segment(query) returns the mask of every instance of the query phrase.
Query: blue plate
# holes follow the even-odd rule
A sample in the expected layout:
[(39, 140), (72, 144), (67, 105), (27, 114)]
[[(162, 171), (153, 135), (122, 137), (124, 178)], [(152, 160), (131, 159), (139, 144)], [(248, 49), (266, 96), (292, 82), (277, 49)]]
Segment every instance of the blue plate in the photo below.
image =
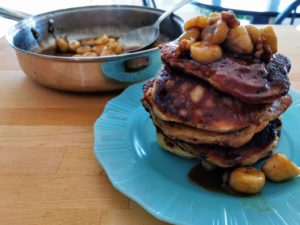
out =
[[(159, 219), (174, 224), (216, 224), (220, 225), (241, 224), (296, 224), (300, 224), (300, 180), (299, 176), (290, 181), (278, 184), (267, 182), (261, 194), (249, 197), (238, 197), (223, 193), (211, 192), (195, 185), (188, 180), (187, 175), (190, 169), (197, 164), (197, 160), (185, 160), (160, 149), (156, 140), (155, 129), (149, 116), (140, 103), (140, 99), (142, 95), (142, 83), (129, 87), (119, 96), (109, 102), (100, 118), (96, 122), (94, 126), (95, 136), (94, 154), (102, 165), (114, 187), (124, 194), (138, 203), (150, 213)], [(297, 164), (300, 165), (300, 94), (291, 89), (290, 93), (293, 98), (293, 103), (283, 116), (282, 136), (277, 150), (284, 153)]]

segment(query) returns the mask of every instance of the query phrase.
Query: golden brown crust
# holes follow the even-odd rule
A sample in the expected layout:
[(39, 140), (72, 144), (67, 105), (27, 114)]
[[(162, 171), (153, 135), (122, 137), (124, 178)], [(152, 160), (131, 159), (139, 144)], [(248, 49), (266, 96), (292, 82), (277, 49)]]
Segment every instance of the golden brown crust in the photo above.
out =
[(180, 76), (172, 71), (166, 70), (162, 70), (158, 77), (151, 81), (153, 85), (146, 84), (148, 88), (143, 98), (142, 102), (149, 105), (153, 114), (162, 121), (167, 121), (179, 123), (200, 129), (216, 132), (231, 132), (238, 131), (250, 126), (262, 126), (261, 129), (257, 128), (257, 132), (265, 127), (268, 122), (277, 118), (291, 104), (291, 100), (290, 96), (285, 96), (274, 101), (272, 105), (255, 105), (243, 103), (229, 96), (217, 91), (201, 80), (182, 75)]

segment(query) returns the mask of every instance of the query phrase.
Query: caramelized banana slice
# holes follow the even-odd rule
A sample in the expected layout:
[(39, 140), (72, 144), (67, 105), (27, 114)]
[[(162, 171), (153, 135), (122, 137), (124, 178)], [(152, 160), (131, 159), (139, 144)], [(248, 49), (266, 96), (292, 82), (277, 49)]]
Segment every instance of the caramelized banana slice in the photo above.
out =
[(82, 46), (94, 46), (95, 44), (95, 39), (93, 38), (85, 38), (80, 41), (80, 42)]
[(203, 42), (196, 42), (190, 46), (191, 57), (195, 60), (201, 63), (206, 64), (216, 61), (222, 58), (222, 50), (218, 45), (210, 44)]
[(56, 46), (60, 52), (67, 52), (68, 50), (68, 44), (66, 40), (62, 38), (58, 38), (60, 39), (56, 39)]
[(195, 41), (194, 40), (190, 40), (184, 39), (180, 41), (179, 44), (179, 45), (177, 49), (177, 51), (178, 49), (177, 54), (179, 53), (179, 55), (184, 52), (190, 49), (191, 45), (195, 43)]
[(208, 22), (209, 24), (213, 24), (219, 20), (221, 19), (221, 14), (216, 12), (214, 12), (210, 14), (208, 18)]
[(267, 159), (265, 163), (263, 164), (262, 169), (268, 179), (275, 182), (280, 182), (291, 179), (292, 178), (300, 174), (300, 169), (282, 153), (275, 153), (271, 158)]
[(185, 31), (190, 30), (188, 29), (195, 27), (193, 28), (198, 28), (202, 29), (208, 25), (208, 21), (207, 17), (203, 16), (200, 16), (192, 18), (191, 19), (186, 22), (185, 21), (184, 27), (184, 29)]
[(245, 27), (241, 26), (237, 26), (239, 27), (235, 27), (230, 30), (224, 43), (226, 48), (234, 52), (241, 54), (251, 54), (253, 51), (253, 45), (250, 37)]
[(249, 34), (253, 44), (255, 45), (259, 40), (261, 37), (260, 30), (256, 27), (252, 25), (246, 25), (245, 27), (248, 33)]
[(233, 28), (239, 26), (240, 24), (239, 20), (238, 20), (233, 12), (234, 11), (228, 10), (230, 11), (222, 11), (221, 13), (221, 17), (224, 22), (226, 22), (229, 28)]
[(264, 49), (263, 42), (261, 37), (260, 30), (256, 27), (252, 25), (246, 25), (245, 27), (248, 32), (249, 35), (253, 44), (254, 48), (254, 56), (257, 58), (262, 58), (263, 52), (264, 54)]
[(188, 30), (179, 37), (179, 42), (184, 39), (190, 40), (195, 42), (198, 38), (199, 37), (201, 32), (200, 31), (198, 28), (191, 28)]
[(204, 28), (201, 34), (201, 38), (203, 42), (204, 41), (208, 42), (212, 44), (221, 44), (226, 38), (229, 31), (229, 29), (225, 22), (224, 22), (221, 20), (219, 20), (219, 21), (215, 23)]
[(92, 48), (89, 46), (82, 46), (76, 49), (76, 53), (81, 55), (87, 52), (91, 52)]
[(272, 26), (268, 26), (264, 28), (262, 28), (260, 29), (260, 33), (261, 37), (263, 37), (268, 45), (270, 46), (272, 53), (273, 54), (277, 52), (277, 37), (274, 30)]
[(200, 35), (200, 30), (197, 28), (191, 28), (179, 37), (179, 44), (176, 50), (176, 55), (178, 56), (190, 49), (190, 46), (194, 43), (195, 43), (198, 38)]
[(262, 189), (265, 183), (265, 174), (255, 168), (245, 167), (241, 167), (232, 171), (229, 178), (229, 183), (231, 188), (236, 191), (243, 193), (250, 194), (254, 194), (259, 193)]
[(68, 47), (70, 51), (75, 52), (76, 52), (77, 49), (81, 46), (79, 41), (75, 40), (72, 40), (68, 41)]

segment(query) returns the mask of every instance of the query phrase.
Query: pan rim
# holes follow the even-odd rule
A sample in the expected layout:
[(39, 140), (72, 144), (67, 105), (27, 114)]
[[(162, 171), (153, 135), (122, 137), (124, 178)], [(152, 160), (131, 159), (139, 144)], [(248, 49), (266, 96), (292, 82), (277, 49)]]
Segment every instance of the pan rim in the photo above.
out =
[[(48, 15), (53, 15), (62, 14), (66, 12), (73, 12), (82, 11), (93, 8), (93, 9), (97, 8), (106, 9), (122, 9), (120, 10), (129, 9), (136, 9), (147, 12), (156, 12), (161, 14), (166, 11), (159, 9), (140, 6), (128, 5), (121, 5), (95, 5), (76, 7), (61, 9), (47, 12), (39, 14), (26, 18), (22, 20), (16, 24), (11, 28), (9, 30), (5, 37), (7, 42), (11, 47), (17, 51), (36, 57), (54, 60), (76, 62), (86, 62), (105, 61), (109, 61), (127, 57), (130, 56), (135, 56), (141, 54), (147, 53), (158, 50), (160, 48), (156, 47), (152, 48), (135, 52), (109, 56), (84, 57), (78, 57), (56, 56), (43, 54), (29, 50), (25, 50), (14, 45), (13, 40), (14, 34), (20, 29), (26, 25), (26, 24), (34, 22), (34, 19), (37, 18), (41, 19), (50, 17)], [(177, 15), (173, 13), (173, 18), (180, 23), (183, 24), (183, 19)]]

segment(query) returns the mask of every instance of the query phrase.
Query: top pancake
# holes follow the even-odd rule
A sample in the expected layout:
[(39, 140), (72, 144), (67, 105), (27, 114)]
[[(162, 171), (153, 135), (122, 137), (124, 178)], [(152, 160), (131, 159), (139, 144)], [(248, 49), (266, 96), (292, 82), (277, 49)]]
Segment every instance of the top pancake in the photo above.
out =
[(173, 43), (167, 43), (160, 46), (162, 53), (162, 60), (172, 68), (180, 70), (190, 75), (198, 77), (210, 83), (215, 88), (221, 91), (229, 94), (239, 99), (244, 102), (252, 104), (270, 103), (279, 97), (287, 94), (290, 86), (289, 80), (287, 75), (291, 67), (289, 59), (282, 55), (278, 54), (274, 55), (268, 63), (259, 62), (250, 62), (242, 59), (238, 59), (232, 56), (224, 56), (221, 60), (205, 65), (199, 63), (187, 56), (176, 56), (175, 52), (177, 45)]

